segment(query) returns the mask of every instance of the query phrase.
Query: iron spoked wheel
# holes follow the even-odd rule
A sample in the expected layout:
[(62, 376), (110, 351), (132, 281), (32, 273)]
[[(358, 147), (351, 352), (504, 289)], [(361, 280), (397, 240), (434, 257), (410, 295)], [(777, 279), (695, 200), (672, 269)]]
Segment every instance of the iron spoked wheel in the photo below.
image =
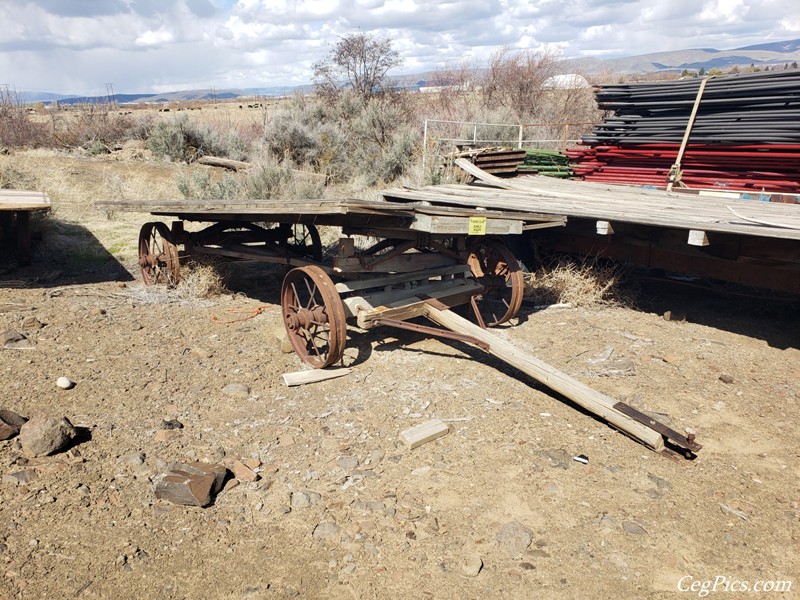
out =
[(291, 269), (284, 278), (281, 293), (281, 304), (284, 322), (290, 342), (301, 360), (315, 368), (324, 368), (340, 360), (344, 352), (346, 341), (346, 317), (344, 306), (332, 281), (322, 269), (313, 265)]
[(489, 327), (499, 325), (513, 318), (521, 307), (524, 291), (524, 278), (516, 258), (506, 245), (497, 241), (488, 240), (477, 242), (471, 247), (468, 262), (474, 276), (484, 287), (484, 291), (475, 300), (484, 324)]
[(178, 252), (176, 245), (170, 241), (172, 237), (171, 233), (167, 225), (161, 222), (149, 222), (142, 226), (139, 236), (139, 264), (145, 285), (152, 285), (162, 283), (173, 285), (177, 284), (180, 278), (180, 268)]
[(301, 257), (309, 258), (318, 262), (322, 260), (322, 248), (320, 235), (317, 227), (312, 224), (295, 224), (282, 226), (288, 228), (288, 238), (286, 239), (285, 246), (288, 251)]

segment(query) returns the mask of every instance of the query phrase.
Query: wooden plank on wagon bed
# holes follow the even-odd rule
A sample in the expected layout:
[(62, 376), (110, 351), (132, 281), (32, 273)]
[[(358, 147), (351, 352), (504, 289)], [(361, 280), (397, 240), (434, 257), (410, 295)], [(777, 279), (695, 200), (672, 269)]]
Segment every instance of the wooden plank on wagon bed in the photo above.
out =
[(371, 261), (363, 257), (342, 258), (334, 257), (334, 271), (339, 272), (373, 272), (377, 273), (388, 272), (402, 272), (406, 273), (452, 265), (456, 263), (455, 259), (438, 253), (409, 253), (400, 255), (380, 261), (381, 256), (373, 257)]
[(434, 277), (445, 277), (453, 275), (462, 275), (471, 272), (469, 265), (457, 264), (457, 265), (411, 273), (400, 273), (379, 277), (371, 277), (367, 279), (348, 280), (334, 284), (339, 293), (345, 293), (358, 291), (373, 288), (381, 288), (410, 281), (424, 281), (429, 280)]
[[(437, 215), (418, 214), (410, 225), (410, 229), (436, 234), (466, 235), (470, 233), (470, 217), (456, 217)], [(517, 220), (499, 219), (486, 219), (486, 226), (485, 235), (499, 235), (522, 234), (522, 222)], [(486, 218), (485, 214), (480, 216)]]

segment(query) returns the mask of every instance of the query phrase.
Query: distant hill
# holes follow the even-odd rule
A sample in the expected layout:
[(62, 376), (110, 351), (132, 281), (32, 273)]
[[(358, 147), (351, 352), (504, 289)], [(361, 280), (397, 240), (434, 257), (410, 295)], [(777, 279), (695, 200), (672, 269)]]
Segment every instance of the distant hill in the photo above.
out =
[(786, 64), (800, 61), (800, 39), (794, 40), (766, 43), (729, 50), (720, 50), (709, 48), (688, 49), (653, 53), (628, 57), (601, 60), (597, 59), (567, 59), (566, 62), (587, 73), (611, 72), (632, 73), (648, 73), (660, 71), (680, 71), (684, 69), (694, 69), (729, 68), (735, 66), (759, 66), (782, 67)]
[[(645, 73), (719, 68), (725, 69), (737, 66), (781, 67), (800, 61), (800, 39), (770, 42), (728, 50), (701, 48), (659, 52), (627, 57), (609, 59), (587, 58), (566, 59), (562, 61), (566, 71), (579, 72), (587, 74), (612, 73)], [(276, 97), (311, 91), (312, 85), (233, 89), (202, 89), (177, 91), (159, 94), (145, 93), (116, 94), (113, 99), (118, 103), (162, 103), (201, 100), (208, 101), (241, 98)], [(48, 103), (56, 101), (62, 104), (91, 103), (108, 103), (108, 96), (81, 97), (45, 92), (33, 92), (25, 91), (18, 94), (20, 101), (27, 103), (41, 102)], [(392, 78), (398, 86), (408, 89), (417, 89), (436, 77), (434, 71), (396, 76)]]
[(779, 53), (794, 53), (800, 51), (800, 40), (792, 40), (788, 41), (774, 42), (743, 47), (737, 50), (762, 50)]

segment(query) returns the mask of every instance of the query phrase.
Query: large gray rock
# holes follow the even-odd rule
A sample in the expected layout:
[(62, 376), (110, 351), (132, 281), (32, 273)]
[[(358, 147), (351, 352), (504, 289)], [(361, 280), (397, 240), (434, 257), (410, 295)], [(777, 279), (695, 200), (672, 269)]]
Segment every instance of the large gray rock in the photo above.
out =
[(20, 427), (19, 437), (23, 452), (27, 455), (33, 457), (50, 455), (67, 448), (75, 438), (77, 433), (74, 427), (66, 417), (52, 417), (41, 415), (36, 415)]

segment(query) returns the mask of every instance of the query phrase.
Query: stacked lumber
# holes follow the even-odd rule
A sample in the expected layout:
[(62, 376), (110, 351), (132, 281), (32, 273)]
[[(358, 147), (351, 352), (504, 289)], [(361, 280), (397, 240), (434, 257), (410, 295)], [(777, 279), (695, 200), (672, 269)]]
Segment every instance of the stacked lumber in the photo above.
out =
[(495, 175), (508, 175), (517, 173), (518, 167), (524, 163), (526, 156), (526, 151), (523, 149), (499, 148), (484, 148), (478, 149), (462, 151), (452, 156), (452, 161), (461, 158), (467, 158), (482, 170)]
[(711, 187), (742, 191), (795, 193), (800, 191), (800, 80), (800, 71), (793, 69), (736, 75), (708, 79), (698, 99), (702, 79), (698, 79), (601, 86), (596, 93), (598, 108), (612, 112), (591, 134), (582, 136), (581, 146), (567, 151), (574, 172), (584, 179), (603, 182), (661, 186), (666, 185), (671, 168), (679, 157), (680, 148), (694, 109), (696, 114), (684, 153), (680, 157), (681, 169), (680, 182), (689, 187), (707, 188)]
[(518, 168), (518, 173), (533, 174), (537, 174), (545, 176), (561, 178), (573, 178), (573, 173), (569, 166), (569, 160), (567, 156), (559, 151), (539, 149), (527, 149), (524, 162)]

